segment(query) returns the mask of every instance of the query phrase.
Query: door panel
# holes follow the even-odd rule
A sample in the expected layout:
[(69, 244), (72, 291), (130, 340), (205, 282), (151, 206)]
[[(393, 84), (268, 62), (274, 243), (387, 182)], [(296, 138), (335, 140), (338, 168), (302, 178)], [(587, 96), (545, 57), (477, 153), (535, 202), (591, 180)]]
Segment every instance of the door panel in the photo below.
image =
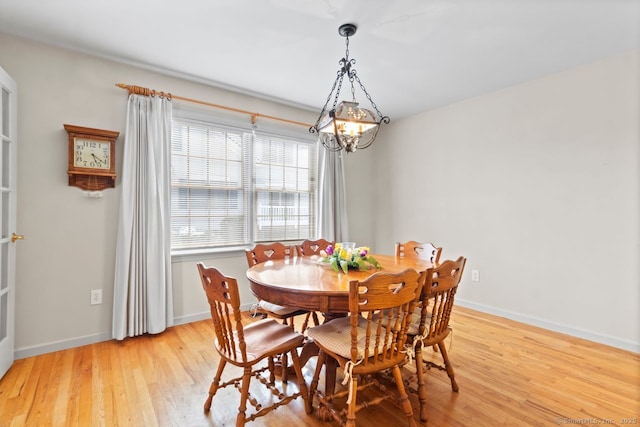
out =
[(17, 137), (17, 87), (15, 82), (0, 66), (0, 88), (1, 92), (0, 113), (0, 136), (1, 140), (0, 157), (0, 379), (12, 365), (14, 358), (15, 334), (14, 330), (15, 306), (15, 262), (16, 248), (15, 241), (22, 237), (15, 235), (16, 225), (16, 201), (17, 175), (16, 171)]

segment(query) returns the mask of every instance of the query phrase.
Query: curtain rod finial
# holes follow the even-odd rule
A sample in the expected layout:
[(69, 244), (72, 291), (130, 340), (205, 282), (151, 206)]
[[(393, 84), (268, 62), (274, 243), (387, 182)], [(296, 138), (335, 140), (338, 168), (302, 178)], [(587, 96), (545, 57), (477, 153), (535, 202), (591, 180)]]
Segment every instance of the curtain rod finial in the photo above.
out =
[(133, 85), (129, 85), (121, 83), (117, 83), (116, 86), (121, 88), (124, 89), (128, 90), (129, 94), (135, 94), (139, 95), (150, 96), (152, 95), (152, 91), (148, 88)]

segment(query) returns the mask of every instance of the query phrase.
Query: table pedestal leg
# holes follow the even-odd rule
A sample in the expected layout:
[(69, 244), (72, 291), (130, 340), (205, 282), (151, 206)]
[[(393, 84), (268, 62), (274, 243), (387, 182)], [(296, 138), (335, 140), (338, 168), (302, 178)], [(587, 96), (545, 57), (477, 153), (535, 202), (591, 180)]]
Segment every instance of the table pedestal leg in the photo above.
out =
[[(327, 356), (325, 364), (325, 395), (333, 394), (335, 388), (337, 368), (337, 364), (336, 360)], [(319, 349), (313, 340), (307, 339), (302, 348), (299, 357), (301, 366), (305, 366), (310, 359), (318, 355)], [(334, 315), (327, 313), (323, 313), (325, 323), (326, 322), (338, 317), (344, 317), (344, 314)], [(276, 366), (276, 376), (281, 377), (282, 371), (281, 372), (282, 366)], [(295, 375), (295, 373), (292, 365), (287, 368), (289, 374)]]
[[(337, 362), (332, 357), (327, 357), (325, 364), (325, 394), (327, 393), (331, 394), (335, 389)], [(315, 357), (318, 355), (319, 349), (313, 341), (314, 340), (308, 340), (303, 346), (299, 358), (302, 367), (309, 361), (311, 357)], [(294, 375), (293, 366), (289, 366), (289, 372)]]
[(330, 395), (334, 393), (335, 389), (336, 378), (337, 364), (336, 360), (328, 356), (325, 363), (325, 395)]
[(299, 357), (301, 366), (304, 366), (308, 362), (310, 358), (318, 355), (319, 349), (311, 339), (308, 339), (303, 346)]

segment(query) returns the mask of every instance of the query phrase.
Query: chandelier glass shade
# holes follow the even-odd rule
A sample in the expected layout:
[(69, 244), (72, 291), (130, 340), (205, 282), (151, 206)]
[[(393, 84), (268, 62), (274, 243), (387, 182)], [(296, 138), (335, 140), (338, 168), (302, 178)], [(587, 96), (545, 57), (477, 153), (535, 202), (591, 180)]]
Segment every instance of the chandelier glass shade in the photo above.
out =
[[(376, 137), (381, 123), (389, 124), (390, 119), (381, 113), (362, 83), (353, 67), (355, 60), (349, 58), (349, 37), (355, 33), (357, 28), (354, 24), (344, 24), (339, 29), (339, 34), (346, 38), (346, 48), (345, 57), (339, 61), (341, 67), (338, 72), (331, 91), (328, 96), (316, 124), (308, 130), (312, 133), (317, 133), (321, 142), (326, 149), (332, 151), (339, 151), (344, 149), (347, 153), (366, 148), (372, 144)], [(369, 101), (373, 110), (360, 107), (355, 97), (355, 84), (356, 82)], [(352, 101), (338, 101), (343, 81), (345, 77), (349, 80), (351, 88)], [(333, 100), (332, 108), (328, 109), (330, 101)]]

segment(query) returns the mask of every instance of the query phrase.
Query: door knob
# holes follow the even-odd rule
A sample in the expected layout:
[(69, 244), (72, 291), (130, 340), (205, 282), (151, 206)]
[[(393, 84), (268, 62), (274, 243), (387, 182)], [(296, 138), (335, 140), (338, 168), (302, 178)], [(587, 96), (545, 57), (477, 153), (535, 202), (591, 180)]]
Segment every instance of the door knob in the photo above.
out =
[(24, 236), (22, 235), (17, 235), (16, 233), (12, 233), (11, 242), (14, 243), (17, 241), (15, 240), (23, 240), (24, 238)]

